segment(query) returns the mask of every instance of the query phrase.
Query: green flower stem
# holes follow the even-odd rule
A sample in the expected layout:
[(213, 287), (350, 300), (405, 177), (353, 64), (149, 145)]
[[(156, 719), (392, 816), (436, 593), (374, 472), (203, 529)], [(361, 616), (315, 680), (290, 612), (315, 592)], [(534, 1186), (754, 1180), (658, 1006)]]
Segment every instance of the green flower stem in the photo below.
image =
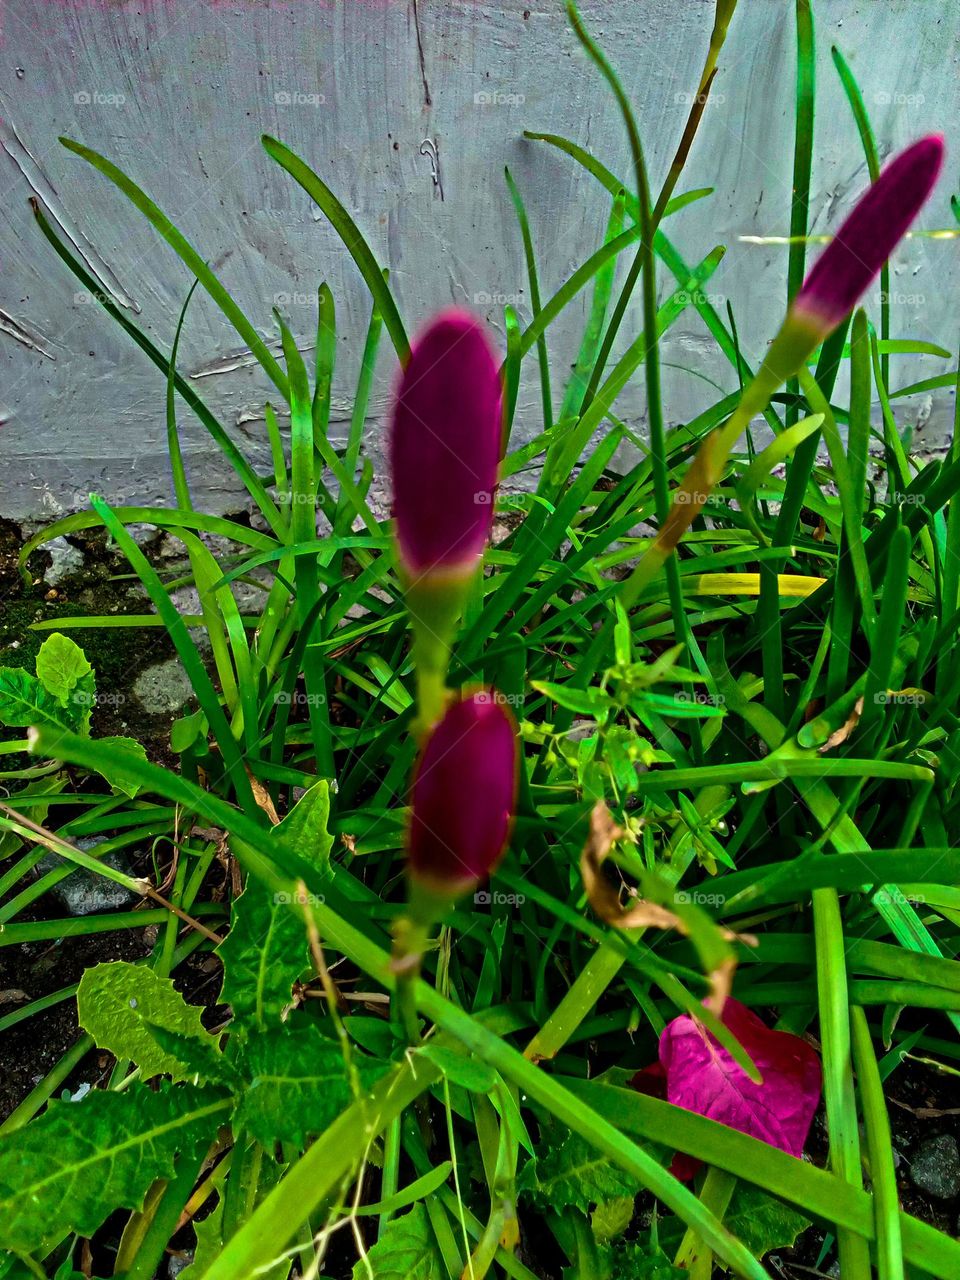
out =
[(890, 1122), (881, 1079), (865, 1014), (862, 1008), (851, 1007), (852, 1044), (868, 1150), (876, 1229), (879, 1280), (904, 1280), (904, 1272), (899, 1200), (892, 1154)]
[(405, 592), (405, 602), (410, 621), (412, 636), (411, 656), (416, 676), (418, 714), (412, 730), (421, 739), (442, 716), (447, 700), (446, 679), (450, 661), (452, 641), (475, 576), (472, 570), (464, 575), (456, 576), (432, 575), (408, 582)]
[[(842, 923), (837, 892), (831, 887), (813, 890), (813, 908), (816, 949), (817, 985), (823, 1060), (823, 1087), (830, 1141), (830, 1164), (837, 1176), (858, 1190), (862, 1188), (859, 1137), (851, 1058), (849, 999)], [(842, 1226), (837, 1233), (841, 1272), (844, 1276), (865, 1277), (871, 1275), (869, 1251), (866, 1239)]]
[[(713, 1272), (713, 1256), (711, 1251), (694, 1231), (688, 1227), (674, 1261), (675, 1267), (688, 1271), (692, 1280), (711, 1280)], [(716, 1167), (709, 1167), (700, 1194), (701, 1202), (722, 1220), (728, 1209), (737, 1184), (737, 1176)]]

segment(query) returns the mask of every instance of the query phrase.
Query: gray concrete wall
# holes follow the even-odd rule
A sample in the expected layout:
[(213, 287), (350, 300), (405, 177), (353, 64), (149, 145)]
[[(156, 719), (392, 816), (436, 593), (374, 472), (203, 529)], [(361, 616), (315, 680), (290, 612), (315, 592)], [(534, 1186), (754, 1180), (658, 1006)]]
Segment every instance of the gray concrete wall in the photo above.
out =
[[(336, 297), (340, 335), (332, 430), (344, 430), (369, 307), (365, 286), (334, 232), (259, 145), (261, 131), (273, 132), (305, 157), (347, 205), (391, 275), (408, 328), (450, 301), (479, 307), (500, 331), (504, 296), (529, 317), (520, 242), (501, 171), (509, 163), (526, 197), (547, 295), (600, 243), (607, 197), (564, 156), (520, 137), (525, 127), (567, 134), (625, 175), (627, 147), (618, 112), (569, 30), (559, 0), (198, 0), (6, 0), (0, 11), (0, 515), (38, 519), (81, 505), (90, 487), (119, 503), (168, 501), (163, 379), (59, 263), (33, 223), (27, 197), (37, 194), (101, 279), (158, 344), (168, 349), (190, 277), (177, 258), (111, 184), (56, 142), (64, 133), (108, 155), (153, 197), (208, 259), (264, 337), (275, 340), (270, 309), (279, 303), (305, 350), (312, 344), (317, 283), (326, 278)], [(794, 46), (792, 0), (740, 0), (704, 123), (680, 189), (710, 184), (717, 192), (672, 220), (667, 229), (691, 262), (720, 242), (729, 250), (708, 291), (735, 307), (744, 349), (756, 360), (781, 315), (786, 249), (741, 243), (739, 236), (784, 233), (788, 226), (792, 155)], [(834, 41), (846, 52), (862, 86), (884, 154), (932, 128), (945, 129), (951, 146), (946, 175), (922, 225), (948, 227), (960, 156), (960, 0), (817, 0), (819, 94), (812, 210), (815, 230), (831, 228), (866, 181), (859, 145), (828, 51)], [(698, 79), (714, 9), (709, 0), (583, 0), (584, 18), (617, 63), (639, 114), (654, 186), (663, 179)], [(267, 385), (210, 299), (197, 292), (183, 340), (181, 365), (240, 443), (260, 450)], [(898, 253), (894, 270), (894, 334), (955, 343), (958, 242), (914, 239)], [(689, 310), (664, 341), (666, 411), (670, 422), (683, 421), (735, 382), (695, 313)], [(220, 512), (240, 505), (238, 487), (196, 421), (180, 410), (197, 502)], [(946, 394), (900, 409), (904, 421), (929, 414), (923, 438), (932, 449), (949, 434), (953, 402)], [(573, 359), (588, 300), (581, 298), (560, 320), (549, 337), (557, 370)], [(385, 342), (369, 425), (370, 448), (376, 453), (395, 365)], [(538, 390), (533, 359), (526, 363), (517, 430), (538, 430)], [(944, 363), (926, 358), (894, 361), (896, 385), (943, 370)], [(439, 141), (444, 200), (439, 199), (420, 145), (426, 136)], [(644, 392), (639, 378), (621, 397), (619, 412), (642, 424)]]

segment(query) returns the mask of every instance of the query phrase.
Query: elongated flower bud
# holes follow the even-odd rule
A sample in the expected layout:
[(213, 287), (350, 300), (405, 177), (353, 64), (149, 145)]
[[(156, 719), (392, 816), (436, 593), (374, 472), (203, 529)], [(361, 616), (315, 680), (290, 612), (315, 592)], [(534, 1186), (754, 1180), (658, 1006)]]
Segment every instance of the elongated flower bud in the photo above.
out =
[(417, 894), (432, 916), (485, 879), (501, 859), (508, 841), (516, 806), (518, 779), (518, 738), (513, 716), (493, 691), (476, 691), (449, 706), (424, 745), (413, 781), (408, 846), (408, 871), (412, 886), (411, 905), (416, 910)]
[(621, 590), (621, 601), (629, 608), (664, 563), (703, 507), (719, 478), (731, 450), (754, 416), (764, 411), (771, 398), (787, 380), (801, 373), (808, 357), (850, 313), (912, 223), (934, 187), (942, 165), (944, 148), (942, 135), (929, 135), (911, 146), (889, 163), (859, 201), (817, 260), (792, 303), (757, 372), (727, 422), (704, 440), (676, 495), (666, 522)]
[(765, 408), (766, 398), (758, 409), (753, 402), (768, 396), (799, 368), (819, 343), (851, 312), (904, 235), (930, 195), (942, 167), (944, 148), (942, 135), (930, 135), (913, 144), (891, 161), (866, 191), (812, 267), (788, 311), (786, 318), (769, 351), (755, 382), (744, 397), (753, 413)]
[(398, 552), (403, 569), (411, 580), (437, 576), (444, 578), (469, 576), (478, 563), (491, 533), (493, 502), (502, 447), (502, 392), (498, 366), (480, 321), (463, 310), (447, 310), (436, 317), (413, 345), (411, 357), (400, 379), (394, 407), (390, 446)]
[(809, 272), (793, 304), (793, 309), (811, 318), (827, 334), (850, 313), (907, 231), (932, 191), (942, 167), (944, 148), (943, 136), (935, 134), (922, 138), (902, 152), (887, 165), (861, 198)]

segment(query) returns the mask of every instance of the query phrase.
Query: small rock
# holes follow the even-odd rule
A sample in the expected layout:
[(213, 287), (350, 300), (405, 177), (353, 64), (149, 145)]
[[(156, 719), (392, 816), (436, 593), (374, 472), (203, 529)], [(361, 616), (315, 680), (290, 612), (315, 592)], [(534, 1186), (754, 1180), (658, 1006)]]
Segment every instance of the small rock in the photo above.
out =
[(189, 1250), (180, 1255), (170, 1255), (168, 1263), (168, 1272), (169, 1280), (175, 1280), (193, 1261), (194, 1255), (193, 1250)]
[(51, 565), (44, 573), (45, 582), (54, 587), (83, 569), (84, 561), (83, 553), (67, 541), (65, 537), (60, 536), (43, 545), (51, 557)]
[(948, 1134), (940, 1134), (925, 1140), (918, 1148), (912, 1160), (911, 1177), (914, 1184), (921, 1190), (938, 1199), (945, 1200), (954, 1198), (960, 1191), (960, 1149), (955, 1138)]
[(154, 715), (169, 714), (180, 710), (192, 695), (192, 687), (179, 659), (173, 658), (146, 669), (139, 675), (133, 687), (133, 693), (147, 712)]
[[(78, 867), (49, 890), (71, 916), (83, 916), (111, 911), (129, 905), (137, 896), (123, 886), (82, 867)], [(130, 875), (130, 864), (126, 854), (118, 850), (105, 853), (102, 862), (116, 870)], [(36, 865), (42, 875), (62, 867), (69, 861), (50, 851)], [(74, 839), (73, 844), (83, 852), (92, 852), (103, 840), (96, 838)]]

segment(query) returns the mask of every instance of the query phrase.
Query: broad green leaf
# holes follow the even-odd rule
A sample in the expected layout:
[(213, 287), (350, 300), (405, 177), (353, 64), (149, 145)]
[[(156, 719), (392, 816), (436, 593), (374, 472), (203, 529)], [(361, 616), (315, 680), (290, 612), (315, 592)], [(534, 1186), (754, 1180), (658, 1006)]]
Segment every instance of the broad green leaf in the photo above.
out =
[(92, 667), (78, 644), (63, 633), (55, 632), (45, 639), (36, 656), (36, 672), (38, 678), (48, 692), (65, 708), (70, 705), (75, 689), (81, 696), (81, 700), (89, 712), (95, 692)]
[(216, 950), (225, 966), (221, 1000), (231, 1006), (235, 1020), (242, 1026), (262, 1030), (278, 1025), (291, 1003), (293, 985), (310, 963), (306, 934), (303, 924), (287, 903), (252, 878), (232, 906), (230, 932)]
[(108, 1050), (118, 1058), (129, 1058), (140, 1067), (143, 1080), (161, 1074), (168, 1074), (175, 1080), (189, 1079), (195, 1075), (195, 1064), (182, 1061), (160, 1045), (150, 1026), (156, 1024), (184, 1037), (193, 1038), (215, 1050), (216, 1041), (201, 1025), (201, 1006), (189, 1005), (174, 987), (171, 980), (162, 978), (144, 966), (118, 961), (97, 965), (84, 971), (77, 993), (79, 1023), (90, 1033), (99, 1048)]
[(47, 1251), (69, 1231), (89, 1237), (116, 1208), (141, 1210), (146, 1192), (158, 1177), (170, 1178), (177, 1152), (195, 1151), (209, 1143), (228, 1111), (229, 1101), (220, 1091), (190, 1086), (164, 1086), (156, 1092), (139, 1083), (120, 1093), (94, 1092), (81, 1102), (53, 1102), (39, 1118), (0, 1137), (0, 1247), (23, 1253)]
[[(128, 772), (118, 763), (112, 763), (109, 768), (100, 768), (98, 771), (114, 789), (131, 798), (135, 797), (142, 788), (142, 783), (132, 773)], [(114, 748), (133, 760), (146, 762), (147, 756), (144, 746), (137, 740), (124, 736), (109, 736), (101, 738), (97, 741)]]
[[(234, 1113), (234, 1127), (248, 1132), (265, 1146), (284, 1140), (303, 1147), (309, 1135), (321, 1133), (350, 1105), (353, 1095), (340, 1043), (326, 1038), (314, 1023), (306, 1022), (299, 1026), (287, 1025), (263, 1034), (250, 1036), (238, 1044), (235, 1060), (245, 1084)], [(367, 1057), (355, 1048), (351, 1057), (361, 1088), (367, 1090), (389, 1065)]]
[(419, 1203), (408, 1213), (391, 1220), (378, 1241), (370, 1250), (365, 1261), (361, 1259), (354, 1266), (351, 1280), (374, 1280), (437, 1280), (446, 1273), (445, 1265), (435, 1240), (426, 1209)]
[(635, 1200), (633, 1195), (613, 1198), (598, 1204), (591, 1216), (591, 1225), (595, 1238), (602, 1243), (611, 1241), (622, 1235), (629, 1225), (633, 1217), (635, 1208)]
[(688, 1270), (675, 1267), (667, 1256), (660, 1250), (648, 1245), (637, 1243), (631, 1243), (621, 1250), (617, 1250), (614, 1255), (613, 1280), (688, 1280), (690, 1274)]
[(325, 778), (311, 786), (274, 830), (276, 838), (287, 838), (294, 843), (302, 855), (317, 867), (327, 868), (334, 837), (329, 833), (327, 825), (330, 811), (329, 783)]
[(538, 1203), (557, 1211), (573, 1207), (587, 1214), (591, 1207), (613, 1199), (635, 1196), (641, 1188), (640, 1182), (608, 1159), (595, 1147), (575, 1133), (569, 1133), (558, 1143), (551, 1142), (541, 1145), (537, 1158), (523, 1166), (518, 1181), (518, 1188), (531, 1194)]
[(724, 1221), (726, 1226), (760, 1259), (772, 1250), (792, 1247), (800, 1233), (810, 1225), (810, 1220), (783, 1202), (750, 1185), (738, 1183)]
[(52, 694), (64, 711), (64, 719), (75, 730), (84, 734), (89, 733), (92, 714), (96, 699), (96, 683), (94, 671), (79, 645), (62, 633), (56, 632), (49, 636), (41, 646), (36, 659), (36, 671), (38, 679), (47, 691)]
[(60, 727), (68, 727), (69, 718), (57, 700), (34, 675), (20, 668), (0, 667), (0, 723), (12, 727), (24, 727), (44, 723)]

